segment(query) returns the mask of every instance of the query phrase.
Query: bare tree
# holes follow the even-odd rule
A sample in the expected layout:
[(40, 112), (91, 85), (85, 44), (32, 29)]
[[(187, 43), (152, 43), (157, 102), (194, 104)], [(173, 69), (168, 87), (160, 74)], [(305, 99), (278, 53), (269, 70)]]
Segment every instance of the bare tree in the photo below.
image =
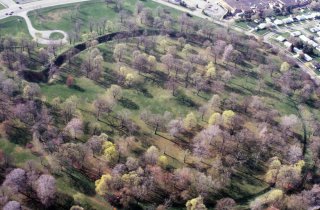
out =
[(3, 183), (3, 187), (4, 186), (11, 188), (13, 192), (18, 192), (25, 189), (26, 185), (26, 174), (25, 170), (19, 168), (15, 168), (17, 169), (13, 169), (9, 174), (7, 174), (5, 179)]
[(170, 91), (171, 89), (172, 95), (173, 96), (175, 96), (176, 91), (178, 88), (178, 80), (174, 77), (170, 77), (166, 83), (165, 85)]
[(154, 134), (158, 134), (157, 133), (159, 129), (163, 130), (165, 127), (165, 126), (169, 121), (171, 117), (171, 113), (170, 112), (166, 112), (163, 114), (154, 114), (147, 110), (145, 111), (143, 111), (140, 116), (141, 120), (142, 120), (147, 124), (153, 127), (154, 129)]
[(56, 182), (54, 177), (50, 175), (41, 175), (37, 181), (36, 182), (36, 189), (37, 195), (41, 202), (43, 204), (46, 206), (50, 206), (54, 201), (54, 200), (56, 193)]
[(126, 45), (122, 43), (118, 44), (117, 43), (114, 49), (114, 53), (113, 51), (114, 58), (118, 59), (119, 63), (121, 61), (126, 49)]
[(80, 119), (78, 118), (74, 118), (66, 125), (65, 130), (65, 131), (69, 133), (69, 134), (72, 138), (76, 139), (82, 136), (83, 132), (83, 121)]
[(9, 201), (3, 208), (3, 210), (22, 210), (21, 204), (19, 202), (15, 201)]
[(174, 137), (178, 137), (177, 136), (185, 131), (184, 124), (183, 120), (180, 117), (179, 119), (175, 119), (170, 121), (167, 126), (167, 129), (170, 134)]
[(93, 101), (93, 105), (96, 116), (99, 121), (101, 114), (106, 113), (110, 113), (113, 109), (113, 108), (116, 104), (114, 98), (104, 96), (100, 96), (95, 100)]

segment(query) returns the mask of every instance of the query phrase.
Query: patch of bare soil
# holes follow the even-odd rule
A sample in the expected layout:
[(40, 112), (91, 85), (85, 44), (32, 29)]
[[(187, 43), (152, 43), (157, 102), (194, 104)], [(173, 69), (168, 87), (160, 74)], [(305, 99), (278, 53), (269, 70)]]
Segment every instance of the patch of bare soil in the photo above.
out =
[(56, 22), (54, 23), (61, 21), (61, 19), (69, 13), (70, 13), (70, 10), (66, 9), (62, 9), (58, 11), (54, 11), (50, 12), (45, 16), (43, 16), (41, 17), (43, 21), (45, 21)]

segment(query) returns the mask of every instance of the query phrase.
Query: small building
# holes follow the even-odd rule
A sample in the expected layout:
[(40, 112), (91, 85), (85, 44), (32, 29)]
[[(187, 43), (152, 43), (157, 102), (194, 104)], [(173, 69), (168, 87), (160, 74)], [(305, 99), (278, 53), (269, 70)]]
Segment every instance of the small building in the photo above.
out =
[(217, 15), (216, 11), (215, 11), (210, 8), (207, 8), (203, 10), (203, 13), (208, 16), (211, 17), (215, 17), (216, 13)]
[(283, 42), (286, 41), (286, 38), (282, 36), (279, 36), (275, 39), (279, 42)]
[(314, 13), (315, 15), (315, 19), (319, 19), (320, 17), (320, 12), (316, 12)]
[(299, 54), (303, 52), (302, 50), (297, 48), (298, 47), (294, 47), (293, 50), (295, 53)]
[(291, 32), (290, 35), (294, 37), (297, 37), (303, 34), (299, 31), (293, 31), (295, 32)]
[(314, 38), (315, 42), (320, 43), (320, 37), (316, 37)]
[(289, 24), (295, 22), (293, 18), (289, 17), (284, 19), (281, 21), (285, 24)]
[[(210, 8), (211, 9), (212, 8), (213, 9), (211, 4), (207, 4), (209, 3), (205, 1), (197, 1), (196, 5), (197, 7), (198, 8), (204, 10), (202, 9)], [(187, 1), (189, 0), (184, 0)]]
[(307, 54), (304, 54), (304, 57), (305, 61), (309, 62), (313, 60), (313, 58)]
[(309, 38), (304, 35), (300, 35), (299, 38), (304, 42), (308, 43), (310, 40)]
[(291, 48), (293, 44), (287, 41), (284, 42), (285, 47), (290, 48)]
[(255, 18), (254, 23), (258, 24), (262, 22), (262, 20), (260, 19), (256, 19)]
[(168, 2), (169, 2), (176, 5), (180, 5), (181, 1), (182, 0), (168, 0)]
[(193, 11), (194, 10), (196, 9), (198, 5), (196, 3), (187, 1), (183, 1), (184, 6), (189, 9)]
[(262, 23), (260, 24), (256, 27), (260, 30), (266, 29), (267, 25), (266, 23)]
[(282, 20), (276, 19), (274, 22), (275, 25), (283, 25), (284, 23)]
[(303, 15), (299, 15), (295, 17), (299, 20), (297, 21), (302, 21), (306, 20), (306, 17)]
[(305, 18), (309, 20), (311, 20), (315, 18), (315, 16), (312, 12), (312, 14), (305, 15)]
[(320, 31), (320, 27), (315, 27), (308, 29), (311, 31), (309, 32), (315, 33)]
[(315, 48), (319, 46), (319, 44), (312, 40), (311, 40), (307, 42), (308, 44)]

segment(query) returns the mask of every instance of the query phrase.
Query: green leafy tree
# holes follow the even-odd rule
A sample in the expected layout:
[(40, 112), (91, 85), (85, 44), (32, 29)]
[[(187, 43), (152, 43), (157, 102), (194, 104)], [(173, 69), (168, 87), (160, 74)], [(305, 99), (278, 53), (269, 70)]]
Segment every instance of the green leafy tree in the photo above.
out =
[(223, 112), (222, 115), (223, 123), (224, 125), (228, 125), (231, 121), (232, 119), (235, 115), (235, 113), (231, 110), (227, 110)]
[(185, 117), (184, 121), (184, 125), (187, 130), (191, 130), (197, 126), (197, 119), (194, 113), (192, 112), (190, 113)]
[(105, 174), (101, 176), (101, 178), (95, 181), (95, 189), (96, 193), (102, 196), (106, 194), (107, 192), (108, 194), (108, 183), (112, 178), (110, 174)]
[(103, 154), (105, 158), (106, 158), (108, 162), (113, 163), (114, 163), (118, 160), (119, 156), (119, 154), (116, 148), (116, 147), (113, 143), (109, 141), (105, 141), (102, 146), (103, 148)]
[(285, 72), (289, 70), (290, 70), (290, 64), (286, 62), (283, 62), (281, 65), (280, 70), (281, 72)]
[(206, 206), (203, 203), (203, 199), (200, 195), (199, 197), (192, 199), (188, 201), (187, 202), (186, 204), (187, 210), (207, 210)]

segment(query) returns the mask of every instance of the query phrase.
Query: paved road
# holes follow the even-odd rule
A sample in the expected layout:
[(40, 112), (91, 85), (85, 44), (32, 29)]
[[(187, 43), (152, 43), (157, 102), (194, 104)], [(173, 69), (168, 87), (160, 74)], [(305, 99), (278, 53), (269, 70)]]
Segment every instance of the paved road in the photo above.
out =
[(13, 0), (1, 0), (0, 3), (4, 5), (6, 7), (10, 7), (16, 4)]

